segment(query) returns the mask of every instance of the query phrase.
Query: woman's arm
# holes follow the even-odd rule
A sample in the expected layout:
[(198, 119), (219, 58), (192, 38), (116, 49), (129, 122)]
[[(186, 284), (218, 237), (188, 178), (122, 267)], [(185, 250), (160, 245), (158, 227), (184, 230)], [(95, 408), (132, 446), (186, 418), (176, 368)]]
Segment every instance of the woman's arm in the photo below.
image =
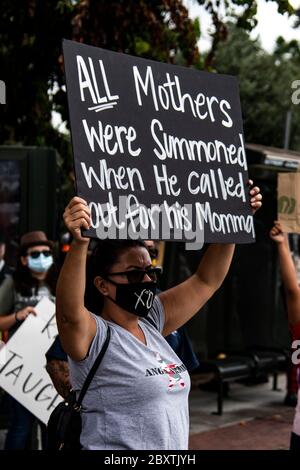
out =
[[(235, 244), (211, 244), (205, 253), (200, 263), (196, 273), (187, 280), (179, 285), (161, 293), (159, 296), (163, 304), (165, 315), (165, 324), (163, 332), (164, 337), (184, 324), (197, 313), (219, 288), (227, 275), (232, 259), (234, 252)], [(251, 199), (250, 202), (254, 212), (261, 207), (261, 199), (260, 188), (256, 187), (250, 190)], [(253, 181), (249, 181), (250, 185), (253, 185)]]
[(68, 229), (72, 234), (74, 238), (59, 275), (56, 292), (56, 316), (59, 333), (64, 351), (73, 359), (79, 361), (83, 359), (87, 356), (90, 345), (96, 333), (96, 324), (94, 318), (84, 306), (84, 300), (86, 273), (86, 261), (89, 239), (81, 237), (81, 228), (89, 229), (90, 219), (90, 215), (88, 207), (85, 201), (80, 198), (76, 197), (71, 200), (65, 211), (64, 216), (65, 223)]
[(298, 283), (296, 270), (290, 251), (287, 234), (283, 233), (282, 228), (279, 222), (275, 221), (274, 225), (270, 232), (271, 239), (276, 242), (277, 246), (281, 273), (283, 283), (286, 295), (286, 299), (289, 322), (292, 326), (300, 321), (300, 289)]

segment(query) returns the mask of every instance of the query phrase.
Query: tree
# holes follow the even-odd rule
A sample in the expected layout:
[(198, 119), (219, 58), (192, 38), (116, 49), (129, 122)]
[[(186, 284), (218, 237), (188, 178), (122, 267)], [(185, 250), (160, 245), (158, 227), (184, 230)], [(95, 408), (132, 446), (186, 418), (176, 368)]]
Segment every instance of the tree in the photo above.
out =
[(251, 40), (247, 32), (233, 25), (228, 26), (229, 35), (227, 41), (218, 47), (215, 58), (215, 67), (219, 73), (236, 75), (239, 80), (241, 101), (244, 120), (244, 128), (246, 141), (271, 146), (283, 147), (286, 115), (291, 108), (293, 115), (290, 148), (296, 150), (300, 150), (300, 108), (292, 104), (291, 97), (293, 91), (291, 87), (292, 82), (299, 77), (299, 57), (295, 52), (295, 44), (286, 45), (282, 38), (278, 39), (276, 49), (272, 55), (263, 50), (257, 40)]
[(63, 37), (118, 51), (167, 62), (180, 63), (189, 66), (195, 64), (200, 59), (197, 47), (197, 32), (180, 0), (165, 0), (148, 2), (143, 0), (123, 0), (106, 2), (106, 0), (36, 0), (13, 2), (2, 0), (0, 7), (0, 62), (1, 78), (7, 84), (7, 105), (0, 108), (2, 126), (0, 130), (0, 143), (9, 142), (20, 142), (26, 144), (59, 146), (60, 135), (53, 129), (51, 122), (51, 112), (55, 110), (61, 113), (64, 120), (68, 121), (67, 108), (61, 50), (61, 41)]
[(56, 81), (61, 82), (62, 72), (58, 59), (61, 52), (61, 39), (64, 35), (71, 36), (71, 2), (62, 2), (56, 1), (56, 5), (50, 0), (24, 2), (11, 2), (7, 0), (3, 0), (0, 5), (0, 67), (1, 79), (5, 81), (7, 93), (7, 105), (0, 107), (1, 124), (0, 133), (0, 143), (10, 142), (38, 145), (50, 144), (55, 138), (55, 133), (51, 124), (51, 113), (53, 104), (49, 96), (48, 91)]
[[(211, 48), (206, 57), (204, 63), (204, 68), (211, 71), (214, 67), (215, 54), (219, 44), (226, 40), (228, 35), (228, 30), (227, 25), (230, 23), (234, 23), (237, 27), (250, 32), (257, 24), (257, 20), (256, 16), (257, 12), (257, 0), (197, 0), (197, 2), (205, 8), (211, 16), (214, 28), (212, 34), (212, 43)], [(290, 15), (296, 12), (287, 0), (265, 0), (277, 3), (279, 13), (287, 13)]]
[(67, 180), (72, 168), (71, 148), (69, 136), (60, 133), (52, 126), (52, 111), (57, 111), (68, 125), (68, 111), (64, 80), (63, 63), (61, 42), (63, 38), (72, 39), (116, 51), (128, 53), (146, 58), (189, 66), (197, 64), (199, 60), (197, 41), (199, 33), (198, 22), (193, 22), (188, 16), (188, 12), (180, 0), (154, 0), (150, 2), (143, 0), (21, 0), (14, 2), (3, 0), (0, 4), (0, 79), (6, 83), (7, 97), (7, 105), (0, 105), (0, 144), (9, 143), (20, 143), (26, 145), (43, 145), (55, 147), (61, 156), (62, 172), (66, 177), (67, 187), (73, 187), (73, 182)]

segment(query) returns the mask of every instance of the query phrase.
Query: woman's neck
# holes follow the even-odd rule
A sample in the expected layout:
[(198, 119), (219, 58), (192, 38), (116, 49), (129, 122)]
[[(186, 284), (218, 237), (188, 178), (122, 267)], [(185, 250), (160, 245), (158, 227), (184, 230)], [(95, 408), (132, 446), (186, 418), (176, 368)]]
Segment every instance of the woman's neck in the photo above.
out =
[(105, 298), (104, 306), (101, 315), (105, 320), (111, 321), (128, 330), (133, 331), (138, 328), (138, 323), (139, 317), (128, 312), (123, 309), (108, 299), (107, 301)]
[(139, 317), (126, 311), (115, 304), (111, 301), (105, 299), (101, 316), (106, 320), (113, 322), (120, 326), (129, 332), (145, 345), (147, 345), (146, 338), (143, 331), (139, 325), (138, 321)]

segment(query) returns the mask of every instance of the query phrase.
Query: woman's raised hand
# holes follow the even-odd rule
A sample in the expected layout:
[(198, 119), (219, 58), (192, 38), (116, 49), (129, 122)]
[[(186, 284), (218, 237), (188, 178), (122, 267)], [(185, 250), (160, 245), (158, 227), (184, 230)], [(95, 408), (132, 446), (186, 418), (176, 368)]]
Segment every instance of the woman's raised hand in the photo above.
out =
[(90, 239), (85, 237), (82, 237), (81, 233), (81, 229), (89, 229), (91, 224), (90, 215), (90, 210), (85, 200), (77, 196), (71, 199), (71, 200), (65, 209), (63, 216), (65, 224), (68, 230), (76, 241), (82, 243), (88, 243)]
[(250, 197), (250, 202), (253, 215), (262, 205), (262, 195), (260, 192), (260, 188), (256, 186), (254, 186), (254, 184), (252, 180), (249, 180), (248, 182)]

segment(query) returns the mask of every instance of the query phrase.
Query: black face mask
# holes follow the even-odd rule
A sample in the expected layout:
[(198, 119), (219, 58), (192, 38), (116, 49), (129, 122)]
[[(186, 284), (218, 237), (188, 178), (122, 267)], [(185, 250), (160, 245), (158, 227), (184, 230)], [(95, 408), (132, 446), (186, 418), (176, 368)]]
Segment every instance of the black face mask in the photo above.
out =
[(146, 318), (153, 304), (157, 288), (157, 282), (146, 282), (123, 284), (116, 283), (107, 278), (107, 280), (116, 286), (116, 301), (109, 297), (108, 298), (120, 307), (127, 311), (140, 317)]

